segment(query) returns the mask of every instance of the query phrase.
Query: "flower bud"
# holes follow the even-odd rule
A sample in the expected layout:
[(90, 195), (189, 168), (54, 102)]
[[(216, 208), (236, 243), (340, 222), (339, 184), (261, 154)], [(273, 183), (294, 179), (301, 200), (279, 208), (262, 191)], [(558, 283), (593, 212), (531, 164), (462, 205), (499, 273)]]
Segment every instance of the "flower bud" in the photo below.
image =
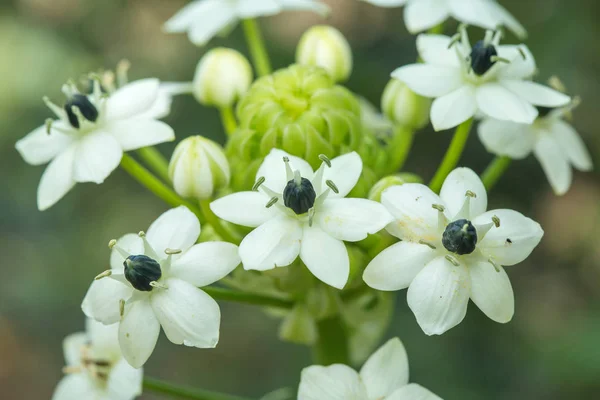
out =
[(376, 184), (372, 186), (371, 190), (369, 191), (368, 198), (374, 201), (380, 202), (382, 193), (388, 188), (392, 186), (402, 185), (406, 183), (422, 183), (423, 181), (418, 175), (410, 173), (400, 173), (393, 175), (387, 176), (379, 180)]
[(382, 103), (381, 107), (384, 114), (391, 120), (398, 124), (414, 130), (422, 129), (429, 121), (429, 116), (431, 100), (418, 95), (411, 90), (402, 82), (396, 79), (391, 79), (384, 90), (382, 97)]
[(318, 336), (316, 322), (314, 318), (304, 304), (296, 304), (295, 306), (284, 319), (279, 328), (279, 338), (286, 341), (299, 344), (312, 345), (315, 343)]
[(228, 186), (230, 179), (230, 170), (228, 162), (221, 146), (214, 142), (201, 136), (192, 136), (181, 141), (174, 150), (169, 166), (169, 175), (175, 190), (180, 196), (201, 199), (206, 199), (211, 197), (215, 191)]
[(219, 107), (219, 108), (232, 106), (249, 88), (253, 78), (252, 69), (248, 61), (242, 54), (235, 50), (226, 48), (215, 48), (204, 55), (197, 66), (193, 82), (193, 93), (197, 100), (203, 105)]
[(296, 63), (303, 65), (310, 65), (324, 68), (334, 81), (339, 82), (347, 80), (351, 73), (352, 69), (352, 54), (350, 46), (346, 39), (341, 32), (331, 26), (320, 25), (311, 28), (305, 32), (299, 42), (296, 52)]

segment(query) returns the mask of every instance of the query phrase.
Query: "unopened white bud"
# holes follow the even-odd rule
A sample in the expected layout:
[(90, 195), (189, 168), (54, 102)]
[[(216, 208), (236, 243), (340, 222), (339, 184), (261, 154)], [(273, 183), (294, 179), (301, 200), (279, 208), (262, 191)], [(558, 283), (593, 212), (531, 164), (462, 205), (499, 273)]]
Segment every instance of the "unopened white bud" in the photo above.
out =
[(391, 79), (384, 90), (382, 98), (381, 107), (384, 114), (389, 119), (396, 123), (411, 129), (422, 129), (429, 121), (429, 116), (431, 100), (418, 95), (411, 90), (402, 82), (396, 79)]
[(195, 74), (193, 84), (193, 93), (196, 98), (201, 104), (209, 106), (215, 106), (220, 108), (232, 106), (249, 88), (253, 79), (253, 75), (251, 66), (247, 59), (240, 53), (236, 50), (225, 48), (215, 48), (204, 55), (198, 64)]
[(192, 136), (181, 141), (176, 147), (169, 165), (169, 176), (173, 183), (175, 191), (182, 197), (201, 199), (209, 199), (216, 190), (228, 186), (230, 179), (230, 168), (222, 147), (216, 143), (201, 136)]
[(296, 63), (304, 65), (318, 66), (326, 70), (331, 77), (337, 82), (344, 81), (349, 77), (352, 71), (353, 62), (351, 49), (349, 44), (341, 32), (331, 26), (320, 25), (311, 28), (305, 32), (299, 42), (296, 53)]

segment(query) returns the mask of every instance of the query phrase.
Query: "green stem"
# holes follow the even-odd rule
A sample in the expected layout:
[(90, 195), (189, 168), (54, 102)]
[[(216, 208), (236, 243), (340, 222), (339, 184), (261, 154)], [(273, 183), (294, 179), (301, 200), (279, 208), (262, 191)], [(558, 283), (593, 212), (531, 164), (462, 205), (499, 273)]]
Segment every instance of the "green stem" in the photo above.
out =
[(473, 120), (472, 118), (459, 125), (456, 129), (453, 138), (441, 164), (440, 165), (429, 185), (432, 191), (438, 193), (445, 179), (448, 175), (456, 166), (461, 156), (469, 135)]
[(186, 206), (191, 211), (202, 221), (204, 220), (202, 213), (198, 207), (191, 203), (185, 200), (179, 196), (156, 177), (149, 171), (132, 158), (131, 156), (124, 154), (120, 165), (132, 177), (158, 197), (170, 205), (175, 207), (182, 205)]
[(205, 292), (216, 300), (220, 300), (241, 303), (261, 306), (265, 306), (283, 309), (292, 309), (295, 304), (291, 301), (263, 295), (259, 295), (251, 293), (242, 292), (224, 288), (207, 286), (200, 288)]
[(270, 62), (258, 24), (255, 19), (245, 19), (243, 22), (243, 27), (246, 38), (256, 71), (259, 77), (271, 74), (271, 67)]
[(237, 128), (237, 123), (231, 106), (227, 107), (224, 107), (219, 110), (223, 127), (224, 127), (227, 136), (231, 136)]
[(165, 158), (156, 148), (152, 147), (145, 147), (137, 150), (138, 155), (159, 178), (166, 182), (171, 182), (168, 171), (168, 167), (169, 163)]
[(313, 348), (313, 358), (315, 363), (321, 365), (328, 365), (336, 363), (349, 364), (349, 352), (347, 335), (340, 315), (322, 320), (317, 323), (318, 335), (318, 339)]
[(250, 400), (247, 398), (199, 389), (176, 385), (168, 382), (148, 377), (144, 377), (143, 384), (144, 389), (155, 392), (184, 399), (205, 400)]
[(388, 150), (389, 158), (389, 166), (387, 174), (397, 172), (403, 167), (412, 146), (415, 132), (401, 126), (395, 126), (393, 137), (389, 144)]
[(497, 156), (488, 166), (482, 175), (482, 180), (485, 186), (488, 191), (496, 184), (499, 179), (508, 168), (511, 163), (511, 158), (504, 156)]
[(200, 208), (204, 217), (208, 223), (212, 226), (215, 232), (224, 240), (239, 245), (242, 239), (225, 228), (220, 219), (214, 214), (210, 208), (210, 200), (200, 200)]

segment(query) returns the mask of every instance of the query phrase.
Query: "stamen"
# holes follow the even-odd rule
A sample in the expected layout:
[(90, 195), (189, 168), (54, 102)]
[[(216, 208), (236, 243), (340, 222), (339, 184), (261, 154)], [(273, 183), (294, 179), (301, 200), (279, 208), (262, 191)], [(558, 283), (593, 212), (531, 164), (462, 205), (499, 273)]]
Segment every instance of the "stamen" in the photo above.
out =
[(164, 250), (165, 254), (170, 255), (174, 255), (182, 253), (182, 250), (180, 249), (173, 249), (167, 248)]
[(493, 222), (496, 228), (500, 227), (500, 220), (495, 214), (492, 218), (492, 222)]
[(119, 302), (119, 312), (121, 319), (124, 315), (125, 305), (125, 301), (124, 299), (120, 299)]
[(433, 208), (441, 212), (444, 212), (445, 211), (445, 207), (442, 205), (436, 204), (432, 204), (432, 208)]
[(112, 275), (112, 270), (106, 270), (95, 277), (94, 280), (99, 280), (108, 277)]
[(326, 185), (336, 194), (340, 193), (339, 192), (339, 190), (332, 180), (326, 180)]
[(152, 259), (158, 260), (159, 258), (158, 253), (154, 250), (152, 246), (147, 239), (144, 231), (140, 231), (139, 233), (138, 231), (138, 235), (143, 241), (145, 250), (149, 257), (154, 258)]
[(331, 168), (332, 165), (330, 159), (326, 156), (324, 154), (320, 154), (318, 157), (329, 167)]
[(155, 288), (164, 289), (169, 289), (167, 288), (169, 287), (164, 284), (160, 283), (156, 281), (152, 281), (148, 284), (151, 286)]
[(45, 121), (46, 132), (49, 136), (51, 133), (52, 125), (54, 121), (53, 119), (49, 118)]
[(259, 177), (252, 188), (252, 191), (258, 191), (258, 190), (262, 184), (266, 181), (266, 178), (264, 176), (260, 176), (262, 177)]
[(501, 26), (498, 26), (495, 32), (493, 39), (492, 38), (492, 43), (494, 46), (498, 46), (504, 34), (503, 30)]
[(108, 245), (111, 250), (115, 250), (125, 259), (130, 256), (130, 254), (119, 246), (118, 247), (117, 242), (115, 239), (111, 239), (113, 240), (110, 240)]
[(456, 34), (452, 36), (451, 40), (447, 48), (448, 49), (452, 48), (456, 43), (460, 41), (461, 37), (461, 33), (456, 33)]
[(111, 249), (116, 245), (117, 241), (116, 239), (111, 239), (108, 244), (109, 249)]
[(315, 208), (313, 207), (308, 210), (308, 217), (309, 227), (312, 227), (314, 214), (315, 214)]
[(494, 31), (488, 30), (485, 33), (484, 39), (483, 42), (485, 47), (489, 46), (492, 42), (492, 40), (494, 37)]
[(285, 157), (284, 155), (283, 160), (285, 164), (286, 172), (286, 180), (289, 181), (295, 178), (295, 174), (293, 170), (292, 172), (291, 166), (289, 164), (289, 159), (286, 155)]
[(523, 60), (526, 60), (527, 58), (526, 52), (522, 49), (523, 48), (519, 46), (518, 48), (517, 46), (517, 49), (519, 52)]
[(500, 267), (491, 257), (490, 259), (489, 257), (488, 262), (495, 268), (496, 272), (500, 272)]
[(425, 245), (434, 250), (436, 249), (436, 246), (435, 246), (429, 242), (426, 241), (421, 239), (418, 243), (424, 245)]
[(501, 62), (509, 64), (511, 63), (511, 61), (505, 58), (500, 57), (496, 55), (495, 56), (491, 56), (490, 59), (493, 62)]
[(455, 266), (460, 266), (460, 264), (457, 259), (450, 255), (446, 255), (445, 258)]
[(63, 374), (74, 374), (83, 372), (83, 368), (80, 366), (64, 366), (62, 369)]
[(476, 198), (478, 196), (475, 193), (470, 190), (467, 190), (465, 194), (465, 196), (472, 197), (472, 198)]
[(43, 96), (43, 100), (47, 107), (49, 107), (54, 114), (58, 117), (60, 118), (64, 118), (65, 117), (65, 113), (63, 109), (57, 105), (52, 102), (47, 96)]
[(566, 87), (562, 81), (556, 76), (555, 75), (551, 77), (550, 77), (548, 81), (549, 86), (550, 86), (556, 90), (561, 92), (564, 93), (567, 91)]
[(278, 202), (279, 198), (277, 197), (272, 197), (265, 206), (266, 208), (270, 208), (271, 207)]
[[(293, 172), (293, 179), (295, 184), (299, 186), (300, 186), (302, 182), (302, 178), (299, 170), (297, 170)], [(288, 181), (291, 180), (290, 178)], [(291, 169), (290, 170), (291, 172)]]
[(117, 82), (120, 88), (128, 83), (128, 70), (130, 69), (131, 65), (129, 61), (125, 59), (120, 61), (119, 62), (116, 67), (117, 78)]

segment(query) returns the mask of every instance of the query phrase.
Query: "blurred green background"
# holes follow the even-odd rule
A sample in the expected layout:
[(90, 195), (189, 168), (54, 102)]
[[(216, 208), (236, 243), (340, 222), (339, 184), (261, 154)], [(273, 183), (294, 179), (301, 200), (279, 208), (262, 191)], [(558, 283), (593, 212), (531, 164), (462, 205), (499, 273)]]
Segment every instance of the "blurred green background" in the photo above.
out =
[[(43, 168), (26, 165), (14, 148), (14, 143), (51, 115), (41, 100), (44, 95), (62, 103), (61, 83), (97, 68), (112, 68), (124, 57), (132, 62), (131, 79), (154, 76), (166, 81), (189, 81), (204, 50), (190, 44), (185, 35), (164, 35), (160, 25), (186, 2), (179, 0), (0, 0), (0, 12), (0, 238), (0, 397), (4, 399), (48, 399), (62, 374), (63, 358), (61, 344), (64, 335), (84, 328), (80, 304), (92, 277), (108, 266), (108, 239), (146, 228), (167, 207), (118, 169), (104, 185), (80, 184), (48, 212), (36, 211), (36, 190)], [(554, 196), (537, 162), (532, 158), (514, 163), (490, 196), (490, 208), (514, 208), (542, 223), (547, 235), (528, 261), (509, 269), (518, 305), (513, 322), (500, 326), (485, 317), (471, 302), (465, 322), (439, 338), (424, 336), (406, 305), (406, 291), (397, 294), (396, 316), (386, 336), (399, 336), (408, 349), (412, 379), (447, 399), (594, 399), (600, 390), (600, 182), (598, 173), (576, 174), (572, 188), (565, 197)], [(145, 373), (179, 383), (256, 397), (281, 386), (297, 387), (300, 370), (311, 362), (308, 349), (277, 341), (278, 322), (252, 307), (222, 303), (221, 343), (212, 351), (173, 346), (162, 336)], [(600, 151), (597, 108), (600, 101), (599, 1), (595, 0), (504, 0), (500, 1), (527, 27), (530, 36), (527, 42), (536, 57), (542, 82), (556, 73), (572, 93), (582, 96), (583, 104), (575, 111), (575, 124), (598, 164)], [(327, 0), (334, 12), (329, 22), (347, 35), (354, 49), (355, 69), (347, 86), (377, 103), (392, 69), (416, 59), (414, 39), (404, 29), (401, 9), (381, 9), (353, 0)], [(291, 64), (297, 39), (308, 26), (323, 21), (309, 13), (289, 13), (261, 20), (275, 67)], [(190, 97), (177, 98), (167, 122), (174, 126), (178, 139), (197, 133), (222, 141), (223, 135), (216, 110), (202, 108)], [(450, 133), (420, 132), (405, 169), (430, 178), (450, 139)], [(481, 172), (491, 159), (473, 133), (461, 164)], [(240, 28), (226, 39), (215, 39), (209, 46), (229, 46), (247, 52)], [(160, 145), (160, 150), (169, 155), (175, 144)], [(159, 398), (144, 394), (143, 399)]]

